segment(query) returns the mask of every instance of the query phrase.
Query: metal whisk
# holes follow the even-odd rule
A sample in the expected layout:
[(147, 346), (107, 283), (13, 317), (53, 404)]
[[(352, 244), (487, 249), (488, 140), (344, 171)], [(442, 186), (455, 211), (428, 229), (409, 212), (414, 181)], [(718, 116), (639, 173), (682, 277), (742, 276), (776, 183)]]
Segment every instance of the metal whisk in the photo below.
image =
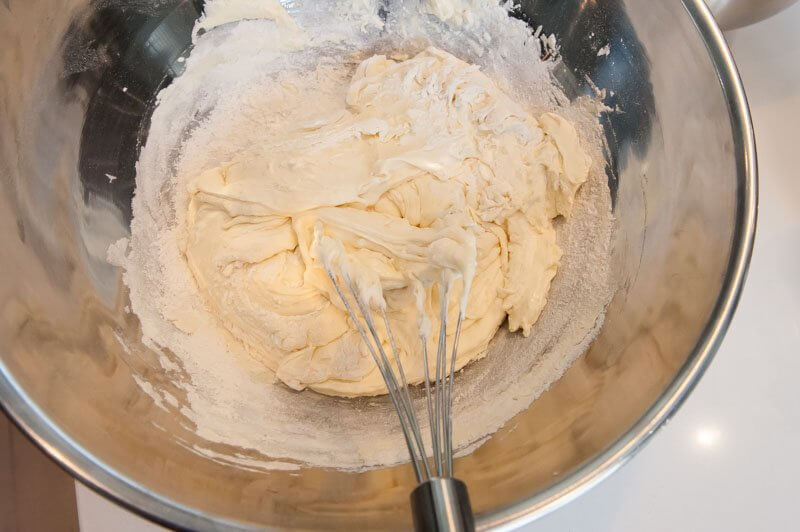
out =
[[(459, 312), (448, 370), (446, 346), (448, 303), (452, 281), (440, 282), (440, 326), (436, 359), (436, 371), (432, 383), (429, 373), (427, 345), (428, 334), (427, 327), (420, 327), (426, 397), (432, 444), (432, 464), (428, 459), (421, 430), (412, 403), (406, 378), (387, 314), (383, 296), (366, 301), (352, 278), (343, 249), (339, 248), (335, 254), (323, 258), (323, 265), (334, 287), (374, 360), (384, 380), (391, 400), (397, 412), (418, 484), (411, 494), (411, 505), (415, 529), (421, 531), (474, 531), (474, 521), (466, 485), (453, 476), (452, 410), (455, 361), (464, 314), (463, 304)], [(398, 375), (396, 376), (379, 336), (373, 318), (373, 311), (380, 315), (384, 323)], [(362, 320), (351, 302), (351, 297), (360, 313)]]

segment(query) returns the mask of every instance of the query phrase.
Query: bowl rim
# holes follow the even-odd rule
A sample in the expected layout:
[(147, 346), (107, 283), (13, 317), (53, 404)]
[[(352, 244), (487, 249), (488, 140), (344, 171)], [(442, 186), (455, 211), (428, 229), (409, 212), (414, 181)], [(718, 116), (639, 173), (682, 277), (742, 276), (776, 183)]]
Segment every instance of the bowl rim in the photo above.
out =
[[(476, 516), (479, 529), (510, 530), (531, 522), (573, 500), (599, 483), (625, 464), (677, 410), (702, 376), (720, 345), (738, 304), (752, 254), (757, 221), (758, 179), (755, 139), (746, 95), (733, 58), (720, 29), (703, 0), (682, 0), (683, 5), (705, 43), (717, 74), (728, 108), (734, 142), (737, 170), (737, 200), (735, 224), (729, 262), (717, 302), (696, 345), (670, 385), (644, 415), (606, 450), (565, 476), (543, 491), (501, 509)], [(210, 530), (251, 530), (254, 525), (208, 514), (155, 493), (95, 457), (56, 425), (18, 384), (0, 358), (0, 406), (25, 435), (69, 473), (94, 491), (139, 515), (166, 526)]]

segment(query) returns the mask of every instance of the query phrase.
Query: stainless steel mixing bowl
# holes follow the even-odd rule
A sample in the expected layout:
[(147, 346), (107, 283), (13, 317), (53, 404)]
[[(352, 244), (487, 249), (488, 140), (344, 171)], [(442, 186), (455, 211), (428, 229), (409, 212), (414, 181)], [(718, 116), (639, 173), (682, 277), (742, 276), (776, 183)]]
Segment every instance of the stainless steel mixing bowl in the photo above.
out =
[[(0, 5), (0, 240), (0, 397), (7, 412), (44, 449), (86, 484), (153, 518), (184, 527), (206, 529), (291, 526), (296, 527), (375, 528), (408, 525), (408, 495), (414, 482), (407, 465), (361, 473), (316, 469), (263, 473), (222, 464), (192, 453), (193, 429), (154, 404), (133, 379), (160, 379), (155, 354), (138, 344), (138, 321), (128, 313), (119, 271), (105, 262), (106, 245), (128, 232), (135, 163), (157, 90), (181, 72), (180, 56), (189, 47), (191, 26), (201, 7), (199, 0), (1, 0)], [(756, 214), (756, 155), (744, 92), (723, 38), (703, 1), (655, 2), (648, 0), (543, 0), (526, 2), (516, 15), (558, 35), (564, 63), (557, 76), (571, 97), (593, 93), (588, 79), (611, 91), (606, 103), (620, 108), (601, 117), (609, 145), (607, 172), (619, 227), (614, 242), (613, 266), (621, 282), (602, 329), (589, 351), (545, 394), (474, 453), (456, 461), (457, 474), (469, 484), (480, 527), (508, 526), (528, 521), (580, 494), (619, 467), (665, 422), (694, 386), (720, 343), (740, 293), (752, 247)], [(610, 43), (610, 56), (596, 53)]]

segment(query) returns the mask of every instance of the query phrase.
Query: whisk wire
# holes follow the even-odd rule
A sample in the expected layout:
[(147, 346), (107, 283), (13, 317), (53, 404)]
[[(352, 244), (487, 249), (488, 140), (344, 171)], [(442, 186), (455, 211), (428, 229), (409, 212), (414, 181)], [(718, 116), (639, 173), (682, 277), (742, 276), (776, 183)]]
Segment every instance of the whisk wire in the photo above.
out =
[[(416, 477), (419, 483), (435, 478), (452, 478), (453, 472), (452, 410), (453, 402), (453, 386), (457, 352), (464, 314), (463, 309), (459, 311), (451, 353), (448, 361), (447, 338), (447, 318), (452, 279), (446, 278), (439, 286), (440, 308), (440, 321), (434, 377), (431, 381), (426, 332), (421, 331), (427, 413), (430, 427), (432, 464), (429, 464), (421, 429), (412, 402), (407, 379), (385, 307), (381, 305), (378, 310), (382, 316), (397, 372), (397, 377), (378, 333), (372, 314), (372, 310), (357, 289), (346, 266), (336, 273), (331, 265), (326, 263), (325, 270), (343, 304), (378, 368), (387, 388), (392, 403), (397, 412)], [(361, 315), (357, 314), (341, 284), (346, 286)]]
[(449, 293), (449, 286), (448, 284), (440, 294), (441, 299), (440, 304), (440, 325), (439, 340), (437, 350), (436, 377), (436, 382), (434, 390), (436, 435), (435, 454), (438, 457), (437, 476), (445, 476), (444, 468), (446, 460), (446, 451), (444, 433), (444, 405), (445, 395), (444, 382), (446, 374), (446, 346), (447, 316)]
[(445, 424), (446, 447), (448, 451), (446, 454), (446, 464), (444, 476), (453, 476), (452, 415), (454, 372), (455, 374), (456, 357), (464, 315), (463, 310), (460, 309), (455, 332), (452, 352), (450, 360), (450, 368), (449, 377), (446, 388), (446, 410), (443, 417)]
[[(382, 359), (376, 351), (357, 315), (345, 294), (334, 272), (326, 265), (325, 270), (348, 313), (351, 317), (357, 330), (362, 338), (378, 368), (385, 383), (391, 400), (400, 420), (403, 434), (410, 456), (415, 475), (418, 482), (424, 482), (423, 470), (419, 462), (425, 462), (427, 466), (424, 447), (420, 447), (418, 459), (417, 454), (416, 439), (410, 434), (411, 424), (407, 421), (414, 413), (406, 411), (405, 405), (398, 398), (397, 384), (384, 353)], [(370, 326), (371, 319), (364, 310), (363, 304), (357, 294), (348, 275), (343, 271), (343, 276), (357, 304), (365, 316), (365, 320), (373, 337), (377, 337), (374, 325)], [(380, 347), (380, 341), (376, 344)]]
[[(422, 434), (414, 411), (404, 370), (394, 338), (385, 308), (382, 308), (381, 311), (395, 362), (401, 379), (402, 389), (401, 400), (404, 402), (408, 418), (412, 428), (412, 433), (414, 434), (425, 473), (427, 478), (431, 478), (431, 474), (428, 463), (422, 438)], [(380, 345), (379, 339), (375, 336), (376, 342)], [(381, 352), (384, 349), (380, 348)]]
[(411, 433), (416, 449), (409, 449), (413, 461), (419, 461), (417, 465), (418, 469), (420, 461), (422, 465), (420, 473), (424, 473), (423, 479), (430, 479), (430, 474), (421, 435), (411, 403), (407, 385), (399, 358), (393, 340), (392, 345), (399, 372), (403, 378), (404, 389), (400, 387), (395, 376), (376, 329), (370, 310), (359, 295), (346, 271), (342, 273), (346, 283), (362, 314), (374, 341), (379, 356), (385, 370), (382, 374), (388, 389), (392, 389), (395, 393), (396, 407), (402, 421), (403, 417), (408, 424), (406, 431)]
[(424, 374), (427, 410), (431, 437), (434, 465), (437, 475), (439, 475), (441, 470), (435, 445), (436, 438), (432, 398), (430, 378), (429, 361), (427, 347), (427, 341), (428, 339), (426, 334), (421, 334), (424, 369)]

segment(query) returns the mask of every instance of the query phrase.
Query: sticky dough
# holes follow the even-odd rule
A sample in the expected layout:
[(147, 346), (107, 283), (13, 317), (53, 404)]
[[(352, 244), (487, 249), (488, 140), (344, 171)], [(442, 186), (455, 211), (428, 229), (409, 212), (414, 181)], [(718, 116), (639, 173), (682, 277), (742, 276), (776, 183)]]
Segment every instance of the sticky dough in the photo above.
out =
[[(425, 311), (433, 333), (427, 349), (435, 354), (440, 288), (430, 281), (439, 273), (455, 280), (449, 295), (448, 337), (450, 345), (466, 277), (471, 280), (456, 367), (460, 368), (485, 354), (489, 342), (507, 315), (510, 330), (529, 334), (543, 307), (561, 255), (551, 221), (560, 215), (568, 216), (578, 187), (586, 180), (590, 162), (571, 123), (556, 114), (546, 113), (536, 118), (506, 95), (480, 70), (439, 49), (430, 48), (402, 62), (378, 54), (360, 63), (349, 82), (320, 84), (318, 76), (283, 76), (272, 84), (260, 121), (271, 125), (256, 141), (243, 146), (236, 159), (190, 179), (184, 248), (187, 261), (205, 301), (235, 341), (273, 370), (288, 387), (350, 397), (386, 393), (382, 378), (341, 303), (321, 263), (320, 243), (337, 242), (357, 277), (381, 286), (408, 381), (421, 383), (423, 376), (417, 295), (425, 296)], [(386, 347), (386, 332), (377, 320)]]

